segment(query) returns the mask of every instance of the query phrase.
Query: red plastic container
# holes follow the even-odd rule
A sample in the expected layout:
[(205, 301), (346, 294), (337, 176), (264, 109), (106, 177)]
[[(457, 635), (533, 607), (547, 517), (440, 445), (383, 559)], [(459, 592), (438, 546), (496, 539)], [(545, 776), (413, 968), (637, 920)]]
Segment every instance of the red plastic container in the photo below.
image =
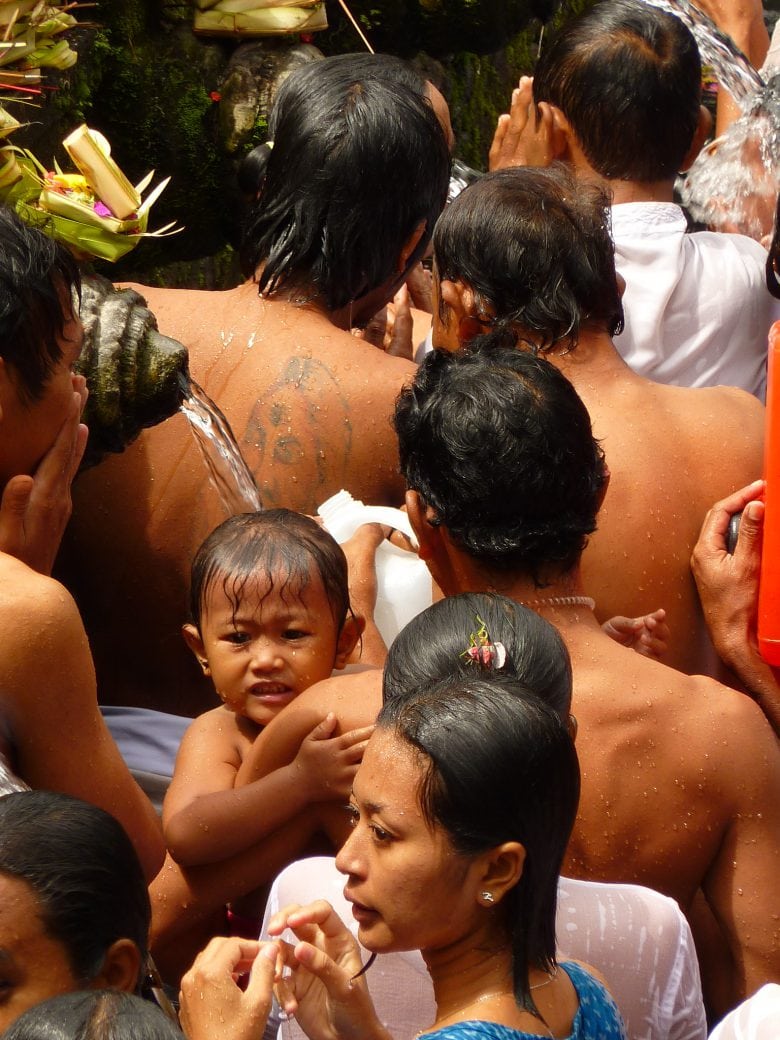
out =
[(764, 477), (766, 481), (764, 527), (758, 611), (758, 645), (760, 654), (764, 661), (773, 666), (780, 666), (780, 321), (773, 323), (769, 337), (767, 397), (764, 461)]

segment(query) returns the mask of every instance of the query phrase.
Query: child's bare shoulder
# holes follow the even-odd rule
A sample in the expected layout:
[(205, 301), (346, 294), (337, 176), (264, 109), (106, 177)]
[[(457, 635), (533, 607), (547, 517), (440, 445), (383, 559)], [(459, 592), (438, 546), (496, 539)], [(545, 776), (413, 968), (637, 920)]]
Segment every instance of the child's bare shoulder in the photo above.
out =
[(182, 745), (191, 748), (207, 748), (213, 751), (220, 750), (224, 751), (233, 750), (241, 760), (243, 753), (252, 743), (256, 734), (252, 732), (252, 724), (245, 725), (246, 721), (221, 705), (196, 717), (185, 733)]

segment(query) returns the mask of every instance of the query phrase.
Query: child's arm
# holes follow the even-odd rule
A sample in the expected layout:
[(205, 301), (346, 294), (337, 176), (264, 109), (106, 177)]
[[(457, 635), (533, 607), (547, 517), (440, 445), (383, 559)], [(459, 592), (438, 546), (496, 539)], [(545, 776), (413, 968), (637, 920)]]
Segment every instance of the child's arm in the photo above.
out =
[(248, 784), (291, 762), (294, 758), (302, 741), (316, 723), (329, 713), (335, 714), (340, 731), (346, 734), (350, 731), (373, 726), (382, 704), (382, 670), (375, 668), (368, 668), (351, 673), (340, 673), (313, 685), (297, 697), (265, 728), (245, 754), (236, 779), (236, 786)]
[(246, 786), (235, 788), (234, 784), (241, 761), (241, 737), (234, 717), (222, 709), (215, 709), (196, 720), (186, 733), (178, 756), (173, 780), (164, 804), (163, 821), (166, 842), (173, 858), (179, 863), (190, 866), (217, 862), (249, 848), (301, 812), (309, 803), (346, 796), (370, 732), (357, 731), (332, 738), (337, 719), (330, 715), (318, 723), (302, 741), (294, 760), (289, 764)]
[(667, 650), (670, 633), (666, 620), (666, 613), (662, 607), (649, 614), (634, 618), (619, 616), (612, 617), (602, 625), (603, 631), (618, 643), (646, 657), (661, 661)]

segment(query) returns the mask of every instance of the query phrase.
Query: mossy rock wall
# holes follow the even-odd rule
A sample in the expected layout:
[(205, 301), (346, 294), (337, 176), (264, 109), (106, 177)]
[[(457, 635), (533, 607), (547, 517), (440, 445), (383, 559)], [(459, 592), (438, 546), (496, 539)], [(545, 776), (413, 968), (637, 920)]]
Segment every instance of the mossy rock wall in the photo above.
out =
[[(59, 140), (82, 120), (103, 132), (112, 143), (114, 157), (134, 183), (150, 169), (173, 179), (153, 210), (151, 227), (175, 220), (186, 229), (176, 237), (145, 241), (118, 265), (97, 264), (107, 277), (189, 287), (234, 285), (241, 278), (235, 253), (244, 206), (235, 181), (236, 162), (264, 135), (265, 110), (260, 105), (253, 123), (236, 138), (235, 125), (229, 133), (220, 107), (222, 86), (230, 81), (231, 58), (244, 41), (198, 37), (192, 32), (192, 5), (182, 0), (104, 0), (86, 15), (98, 25), (72, 33), (80, 62), (60, 79), (59, 87), (18, 142), (33, 149), (46, 164), (54, 155), (67, 166), (67, 157), (55, 152)], [(542, 25), (537, 16), (550, 14), (548, 0), (370, 0), (349, 0), (350, 6), (376, 49), (415, 58), (450, 98), (459, 157), (476, 168), (483, 167), (498, 113), (506, 109), (509, 95), (519, 75), (531, 71)], [(362, 44), (335, 0), (327, 0), (331, 29), (312, 41), (327, 54), (362, 49)], [(263, 42), (269, 53), (298, 43), (294, 37)], [(590, 0), (566, 0), (555, 18), (564, 17)]]

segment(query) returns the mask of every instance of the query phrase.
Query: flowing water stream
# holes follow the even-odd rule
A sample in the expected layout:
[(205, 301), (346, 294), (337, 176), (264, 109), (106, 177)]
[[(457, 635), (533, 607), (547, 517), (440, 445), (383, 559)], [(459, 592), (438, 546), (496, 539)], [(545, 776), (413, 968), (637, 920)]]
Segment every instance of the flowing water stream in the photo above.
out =
[(207, 467), (210, 479), (219, 494), (228, 516), (244, 512), (262, 510), (262, 502), (254, 476), (245, 462), (227, 419), (215, 403), (191, 377), (181, 375), (180, 382), (183, 398), (180, 410), (187, 418)]
[(745, 56), (727, 35), (722, 32), (709, 17), (687, 0), (641, 0), (646, 4), (679, 17), (690, 30), (696, 40), (703, 64), (709, 65), (720, 85), (731, 94), (744, 110), (750, 97), (764, 87), (764, 81)]
[(760, 240), (771, 233), (780, 176), (780, 76), (774, 76), (766, 82), (728, 36), (721, 32), (710, 19), (687, 0), (641, 0), (649, 5), (677, 16), (686, 24), (696, 39), (703, 63), (710, 66), (722, 89), (726, 89), (738, 103), (743, 113), (722, 136), (702, 150), (681, 185), (682, 202), (696, 221), (714, 229), (741, 233)]

